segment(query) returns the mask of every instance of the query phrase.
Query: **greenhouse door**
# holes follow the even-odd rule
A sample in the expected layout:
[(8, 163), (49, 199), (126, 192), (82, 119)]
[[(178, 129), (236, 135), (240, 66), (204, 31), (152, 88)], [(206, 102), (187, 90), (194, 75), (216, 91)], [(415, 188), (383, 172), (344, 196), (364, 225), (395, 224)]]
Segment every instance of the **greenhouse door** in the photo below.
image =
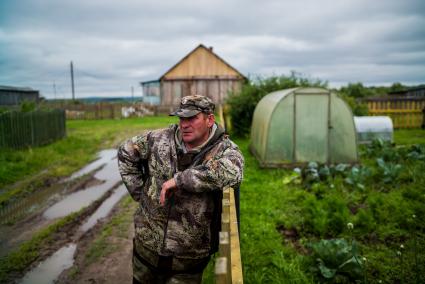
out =
[(326, 164), (328, 155), (328, 138), (329, 94), (295, 94), (295, 115), (294, 156), (294, 162), (305, 162), (314, 161)]

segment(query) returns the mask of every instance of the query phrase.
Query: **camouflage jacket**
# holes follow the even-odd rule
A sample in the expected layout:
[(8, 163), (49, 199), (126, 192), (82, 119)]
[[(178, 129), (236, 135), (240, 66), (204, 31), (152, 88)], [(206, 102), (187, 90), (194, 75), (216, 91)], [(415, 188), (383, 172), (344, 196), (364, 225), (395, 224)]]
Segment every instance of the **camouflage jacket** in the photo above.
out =
[[(211, 222), (214, 216), (215, 205), (213, 195), (227, 186), (238, 187), (242, 179), (244, 160), (236, 145), (224, 135), (221, 128), (201, 151), (203, 155), (198, 155), (184, 170), (178, 171), (178, 145), (176, 145), (175, 136), (178, 126), (174, 125), (166, 129), (152, 131), (132, 138), (120, 146), (118, 152), (118, 160), (119, 168), (123, 181), (134, 200), (138, 201), (140, 205), (135, 214), (135, 246), (141, 245), (160, 255), (170, 255), (182, 258), (200, 258), (210, 255), (212, 234), (217, 232), (211, 232)], [(176, 181), (177, 187), (172, 198), (170, 198), (165, 206), (160, 206), (159, 199), (162, 183), (174, 177)], [(135, 150), (134, 144), (139, 150)]]

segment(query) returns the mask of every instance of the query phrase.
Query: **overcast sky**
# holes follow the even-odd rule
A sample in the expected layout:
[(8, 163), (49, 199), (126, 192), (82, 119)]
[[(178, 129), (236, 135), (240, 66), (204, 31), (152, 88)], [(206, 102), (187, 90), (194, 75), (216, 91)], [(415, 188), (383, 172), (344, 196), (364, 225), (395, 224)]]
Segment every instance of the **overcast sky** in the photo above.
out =
[(247, 76), (258, 75), (289, 74), (292, 69), (309, 77), (329, 81), (330, 86), (337, 87), (353, 82), (362, 82), (366, 85), (389, 85), (395, 81), (410, 85), (425, 83), (425, 0), (299, 0), (295, 1), (281, 0), (262, 1), (240, 0), (190, 0), (186, 1), (102, 0), (0, 0), (0, 85), (27, 86), (40, 90), (43, 96), (53, 99), (55, 83), (58, 98), (71, 98), (69, 64), (73, 61), (77, 97), (96, 96), (131, 96), (131, 85), (135, 90), (135, 95), (141, 95), (140, 81), (157, 79), (179, 60), (201, 43), (214, 47), (214, 51), (231, 65)]

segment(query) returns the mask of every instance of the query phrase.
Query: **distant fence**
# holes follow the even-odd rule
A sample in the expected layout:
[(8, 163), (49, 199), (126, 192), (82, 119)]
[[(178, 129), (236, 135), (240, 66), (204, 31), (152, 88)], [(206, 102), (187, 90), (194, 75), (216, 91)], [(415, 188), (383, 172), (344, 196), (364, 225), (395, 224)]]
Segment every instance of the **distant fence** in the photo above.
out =
[(156, 113), (155, 107), (140, 103), (118, 103), (102, 102), (93, 104), (81, 103), (77, 104), (67, 103), (48, 103), (47, 105), (52, 108), (56, 108), (65, 110), (66, 115), (66, 119), (73, 120), (79, 119), (84, 120), (118, 119), (124, 118), (132, 116), (139, 116), (152, 115)]
[(36, 111), (24, 113), (15, 111), (7, 112), (0, 115), (0, 147), (21, 148), (32, 146), (38, 146), (50, 143), (62, 138), (66, 135), (65, 114), (64, 110), (52, 110), (50, 111)]
[(235, 203), (234, 190), (231, 188), (227, 188), (223, 190), (221, 226), (222, 228), (220, 234), (219, 243), (219, 257), (216, 258), (215, 269), (216, 284), (242, 284), (243, 282), (242, 264), (241, 259), (238, 223)]
[(374, 116), (390, 116), (393, 122), (394, 128), (419, 128), (424, 126), (425, 124), (423, 111), (425, 107), (425, 98), (411, 98), (389, 97), (384, 98), (371, 98), (367, 99), (368, 109), (369, 115)]

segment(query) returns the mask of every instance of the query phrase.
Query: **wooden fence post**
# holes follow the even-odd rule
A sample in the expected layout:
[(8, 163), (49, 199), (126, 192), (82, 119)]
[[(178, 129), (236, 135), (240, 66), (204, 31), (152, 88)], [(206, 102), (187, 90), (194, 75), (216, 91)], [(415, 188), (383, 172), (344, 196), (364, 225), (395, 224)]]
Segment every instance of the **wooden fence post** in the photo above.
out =
[(217, 258), (216, 259), (215, 266), (215, 270), (216, 284), (225, 284), (229, 283), (228, 280), (229, 275), (227, 273), (227, 262), (228, 262), (226, 257), (219, 257)]
[(220, 257), (216, 258), (215, 274), (216, 276), (216, 283), (222, 284), (224, 283), (243, 284), (242, 266), (240, 254), (240, 249), (238, 225), (235, 202), (234, 190), (230, 188), (223, 189), (222, 210), (222, 218), (221, 222), (222, 230), (219, 234), (219, 251)]

